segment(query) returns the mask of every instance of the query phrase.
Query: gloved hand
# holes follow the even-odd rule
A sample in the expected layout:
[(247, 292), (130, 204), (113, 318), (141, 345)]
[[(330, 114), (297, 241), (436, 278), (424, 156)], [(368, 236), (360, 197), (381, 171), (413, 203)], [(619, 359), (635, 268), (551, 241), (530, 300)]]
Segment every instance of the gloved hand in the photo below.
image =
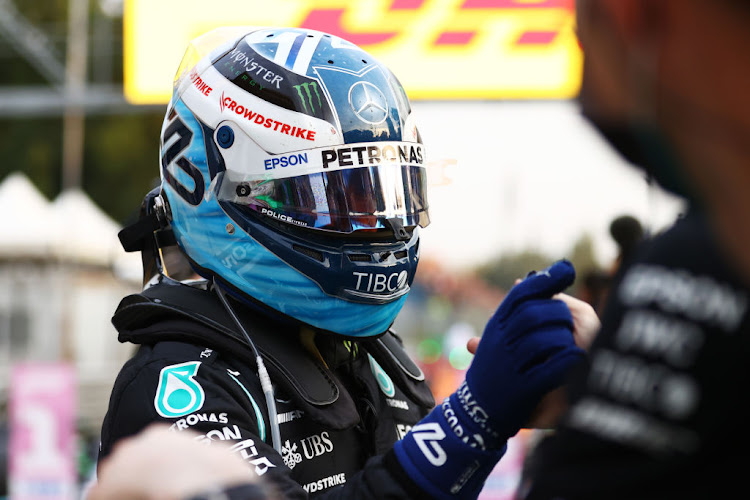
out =
[(458, 390), (437, 407), (394, 446), (394, 453), (409, 476), (425, 491), (435, 498), (474, 498), (479, 494), (484, 481), (504, 452), (504, 443), (521, 428), (544, 395), (563, 383), (567, 371), (586, 356), (584, 351), (576, 346), (573, 337), (573, 322), (570, 311), (563, 302), (551, 298), (574, 282), (575, 272), (570, 262), (563, 260), (540, 272), (532, 273), (512, 289), (488, 322), (465, 381)]
[(516, 434), (545, 394), (561, 385), (568, 370), (585, 356), (584, 351), (575, 345), (573, 334), (573, 319), (566, 303), (551, 297), (573, 284), (576, 272), (570, 262), (561, 260), (541, 272), (531, 273), (520, 283), (513, 287), (487, 324), (473, 361), (467, 373), (465, 382), (451, 398), (451, 402), (461, 421), (468, 417), (468, 426), (479, 430), (489, 442), (490, 447)]

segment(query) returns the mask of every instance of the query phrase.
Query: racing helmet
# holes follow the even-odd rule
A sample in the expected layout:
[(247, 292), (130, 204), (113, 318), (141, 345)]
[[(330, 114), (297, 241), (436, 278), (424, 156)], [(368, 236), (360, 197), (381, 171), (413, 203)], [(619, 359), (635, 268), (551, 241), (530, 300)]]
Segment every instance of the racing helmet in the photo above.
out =
[(407, 298), (419, 258), (419, 228), (429, 225), (424, 149), (406, 95), (400, 83), (386, 67), (352, 43), (332, 35), (307, 29), (246, 27), (216, 29), (192, 41), (179, 68), (161, 132), (161, 195), (176, 242), (198, 274), (219, 284), (234, 297), (315, 329), (351, 337), (370, 337), (386, 332)]

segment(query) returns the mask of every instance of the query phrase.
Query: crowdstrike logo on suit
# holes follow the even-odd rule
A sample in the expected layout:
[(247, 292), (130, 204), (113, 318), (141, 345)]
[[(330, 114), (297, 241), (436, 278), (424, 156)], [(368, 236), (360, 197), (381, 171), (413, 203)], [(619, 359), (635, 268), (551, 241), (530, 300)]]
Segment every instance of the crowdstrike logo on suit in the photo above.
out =
[(337, 486), (346, 483), (346, 477), (345, 473), (339, 473), (318, 480), (307, 484), (303, 485), (303, 488), (306, 492), (311, 493), (324, 490), (333, 486)]

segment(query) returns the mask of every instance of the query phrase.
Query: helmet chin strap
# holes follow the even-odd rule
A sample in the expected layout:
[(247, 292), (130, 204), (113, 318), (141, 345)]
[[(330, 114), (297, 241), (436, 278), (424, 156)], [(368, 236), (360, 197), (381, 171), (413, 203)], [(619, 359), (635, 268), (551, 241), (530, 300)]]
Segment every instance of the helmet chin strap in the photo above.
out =
[(262, 358), (256, 347), (244, 326), (236, 315), (227, 299), (224, 291), (214, 277), (213, 284), (213, 288), (216, 292), (222, 304), (243, 335), (246, 341), (251, 348), (255, 357), (258, 374), (266, 403), (269, 416), (269, 423), (271, 432), (273, 447), (281, 455), (281, 440), (273, 387)]
[(169, 223), (170, 217), (168, 205), (162, 197), (160, 187), (148, 192), (141, 205), (138, 220), (122, 229), (118, 234), (119, 239), (123, 248), (126, 252), (141, 252), (143, 268), (143, 285), (145, 286), (155, 277), (165, 274), (161, 250), (165, 248), (178, 245)]

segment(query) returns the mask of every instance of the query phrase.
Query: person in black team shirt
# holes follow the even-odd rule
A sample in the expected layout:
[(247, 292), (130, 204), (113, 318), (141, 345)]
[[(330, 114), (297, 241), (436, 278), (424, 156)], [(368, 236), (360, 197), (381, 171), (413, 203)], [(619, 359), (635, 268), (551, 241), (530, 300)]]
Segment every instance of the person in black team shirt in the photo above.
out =
[(713, 498), (745, 489), (748, 438), (743, 426), (750, 418), (750, 406), (744, 401), (745, 383), (749, 381), (750, 327), (748, 316), (750, 253), (750, 99), (750, 2), (734, 0), (578, 0), (577, 8), (579, 37), (586, 56), (581, 100), (585, 114), (619, 151), (670, 190), (688, 199), (688, 213), (669, 230), (641, 246), (618, 276), (602, 319), (602, 329), (591, 349), (589, 363), (570, 383), (570, 406), (554, 436), (544, 441), (535, 453), (518, 496), (529, 500), (596, 498), (618, 499)]
[[(437, 407), (418, 367), (410, 360), (390, 327), (406, 298), (419, 260), (419, 231), (429, 223), (426, 194), (425, 151), (406, 94), (391, 72), (355, 45), (328, 34), (303, 29), (229, 28), (211, 32), (194, 41), (179, 69), (161, 133), (161, 186), (145, 197), (139, 221), (120, 232), (125, 249), (143, 252), (145, 290), (122, 300), (113, 318), (120, 340), (140, 347), (118, 375), (103, 424), (100, 460), (105, 461), (117, 443), (155, 422), (165, 422), (174, 433), (195, 433), (202, 444), (223, 442), (281, 498), (475, 498), (505, 449), (505, 441), (526, 424), (541, 397), (560, 385), (567, 370), (585, 357), (573, 334), (580, 335), (566, 301), (552, 298), (572, 283), (575, 271), (566, 260), (531, 275), (513, 288), (490, 320), (463, 385)], [(266, 494), (256, 491), (232, 491), (237, 497)], [(103, 482), (111, 469), (101, 465)]]

